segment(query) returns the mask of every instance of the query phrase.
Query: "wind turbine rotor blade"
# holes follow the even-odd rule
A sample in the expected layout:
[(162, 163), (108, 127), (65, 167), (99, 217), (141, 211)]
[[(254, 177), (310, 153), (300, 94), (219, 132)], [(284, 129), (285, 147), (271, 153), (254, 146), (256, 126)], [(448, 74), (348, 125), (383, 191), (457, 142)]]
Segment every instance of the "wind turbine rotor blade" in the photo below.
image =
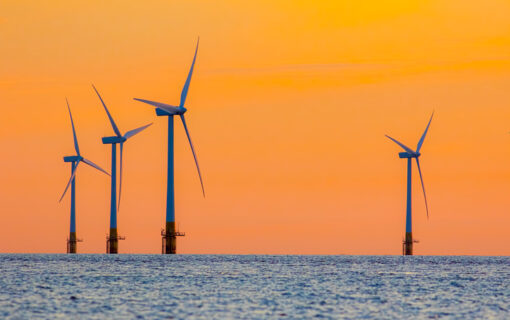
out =
[(151, 123), (144, 126), (128, 131), (124, 136), (124, 138), (128, 139), (133, 136), (137, 134), (153, 124), (154, 123)]
[(191, 150), (193, 154), (197, 169), (201, 185), (203, 194), (204, 198), (205, 196), (205, 192), (202, 178), (201, 173), (198, 162), (197, 158), (188, 129), (186, 123), (184, 115), (180, 115), (182, 122), (188, 138), (190, 144)]
[(74, 167), (74, 169), (66, 187), (60, 199), (59, 198), (59, 202), (61, 202), (66, 193), (68, 189), (75, 177), (78, 165), (79, 165), (80, 161), (78, 161)]
[(198, 38), (195, 52), (192, 64), (189, 72), (184, 86), (181, 93), (180, 107), (183, 107), (185, 103), (192, 75), (194, 68), (195, 63), (199, 45), (199, 38)]
[(418, 143), (416, 152), (419, 153), (423, 143), (428, 131), (430, 125), (434, 114), (434, 111), (431, 116), (427, 126), (423, 134)]
[(111, 123), (113, 129), (115, 133), (118, 137), (122, 137), (122, 135), (119, 130), (114, 121), (102, 98), (97, 90), (94, 85), (92, 85), (102, 104), (104, 108)]
[(119, 195), (117, 207), (117, 211), (121, 210), (120, 209), (120, 205), (122, 186), (123, 160), (123, 146), (124, 142), (120, 143), (120, 164), (119, 183)]
[(429, 218), (428, 208), (428, 204), (426, 194), (421, 170), (419, 160), (420, 159), (416, 158), (417, 165), (421, 183), (424, 196), (425, 202), (426, 207), (427, 219)]
[(103, 169), (102, 168), (91, 161), (87, 159), (84, 158), (80, 161), (82, 161), (88, 165), (108, 175), (109, 176), (111, 175)]
[(69, 104), (67, 99), (66, 97), (66, 101), (69, 113), (72, 126), (74, 142), (75, 149), (77, 153), (77, 155), (80, 155), (79, 147), (77, 139), (77, 136), (75, 130), (73, 119)]
[(411, 154), (415, 154), (416, 152), (411, 149), (395, 139), (387, 135), (384, 135), (388, 138), (397, 144), (401, 147), (407, 152)]

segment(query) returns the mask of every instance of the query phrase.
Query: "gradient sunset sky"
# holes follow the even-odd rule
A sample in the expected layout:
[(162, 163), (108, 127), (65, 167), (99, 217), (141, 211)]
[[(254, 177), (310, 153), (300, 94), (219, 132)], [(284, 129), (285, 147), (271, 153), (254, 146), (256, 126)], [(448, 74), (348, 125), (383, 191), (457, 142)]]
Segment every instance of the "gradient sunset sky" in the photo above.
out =
[[(60, 204), (58, 200), (70, 176), (70, 167), (61, 157), (74, 154), (71, 127), (64, 98), (69, 98), (82, 154), (110, 172), (110, 147), (102, 144), (100, 138), (114, 133), (90, 83), (96, 84), (122, 133), (152, 121), (154, 125), (125, 144), (123, 198), (118, 218), (119, 233), (128, 239), (119, 243), (120, 253), (160, 253), (166, 196), (166, 118), (156, 118), (153, 108), (131, 100), (136, 97), (177, 104), (194, 52), (196, 41), (200, 35), (200, 47), (187, 101), (187, 120), (204, 178), (206, 198), (202, 197), (200, 184), (181, 122), (175, 124), (176, 216), (178, 227), (188, 235), (178, 239), (178, 253), (301, 254), (400, 254), (405, 221), (406, 161), (398, 158), (399, 147), (384, 137), (385, 133), (415, 148), (433, 110), (435, 115), (420, 157), (430, 208), (428, 221), (417, 175), (413, 178), (413, 234), (421, 242), (415, 246), (415, 254), (482, 255), (510, 255), (510, 2), (505, 0), (463, 1), (223, 1), (4, 1), (0, 4), (0, 252), (64, 252), (69, 229), (69, 193)], [(104, 253), (109, 222), (109, 177), (83, 165), (77, 173), (77, 229), (80, 253)]]

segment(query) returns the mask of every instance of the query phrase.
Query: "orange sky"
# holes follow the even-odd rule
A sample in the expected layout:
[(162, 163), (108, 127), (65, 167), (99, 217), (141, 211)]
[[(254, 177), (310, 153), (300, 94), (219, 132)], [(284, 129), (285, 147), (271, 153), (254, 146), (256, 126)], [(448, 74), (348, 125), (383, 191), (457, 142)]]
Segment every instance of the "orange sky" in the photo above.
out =
[[(82, 154), (110, 171), (110, 150), (99, 138), (114, 134), (90, 83), (97, 85), (122, 133), (153, 120), (155, 124), (125, 145), (123, 201), (118, 217), (119, 233), (128, 239), (120, 243), (120, 253), (160, 253), (160, 229), (164, 226), (166, 175), (166, 122), (149, 107), (131, 100), (138, 97), (176, 104), (191, 61), (197, 36), (201, 37), (197, 62), (187, 101), (187, 119), (203, 173), (207, 199), (202, 198), (199, 181), (182, 125), (176, 122), (176, 218), (180, 229), (188, 234), (178, 240), (178, 253), (336, 254), (400, 254), (404, 231), (406, 162), (398, 158), (399, 148), (383, 136), (389, 134), (414, 148), (433, 110), (437, 111), (423, 148), (421, 160), (430, 208), (430, 220), (426, 219), (423, 199), (415, 173), (413, 199), (416, 254), (445, 254), (510, 255), (510, 53), (510, 3), (504, 0), (470, 1), (286, 1), (107, 1), (1, 1), (0, 5), (0, 218), (0, 252), (64, 252), (69, 229), (69, 194), (59, 205), (58, 200), (70, 175), (70, 166), (61, 157), (74, 154), (71, 129), (65, 105), (65, 95), (70, 101)], [(104, 253), (109, 220), (109, 178), (83, 165), (77, 175), (77, 228), (81, 253)]]

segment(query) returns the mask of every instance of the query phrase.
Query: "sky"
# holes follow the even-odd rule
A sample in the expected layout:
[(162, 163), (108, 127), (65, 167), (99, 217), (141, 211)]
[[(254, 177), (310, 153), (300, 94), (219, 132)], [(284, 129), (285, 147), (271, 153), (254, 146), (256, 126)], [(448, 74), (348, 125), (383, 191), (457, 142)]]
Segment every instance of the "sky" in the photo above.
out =
[[(64, 98), (69, 98), (82, 154), (110, 172), (110, 149), (99, 140), (114, 133), (91, 84), (97, 86), (122, 133), (154, 121), (154, 125), (125, 143), (123, 197), (118, 217), (119, 234), (127, 238), (119, 244), (119, 253), (160, 253), (161, 244), (160, 230), (164, 227), (166, 196), (166, 118), (156, 117), (152, 107), (131, 100), (135, 97), (177, 104), (200, 35), (200, 47), (187, 101), (187, 120), (203, 175), (206, 197), (202, 196), (200, 184), (182, 124), (175, 123), (176, 224), (187, 236), (178, 240), (178, 253), (241, 254), (401, 254), (405, 226), (406, 160), (398, 158), (399, 147), (383, 136), (388, 134), (414, 149), (432, 112), (436, 111), (420, 159), (431, 214), (428, 220), (415, 165), (413, 180), (413, 234), (417, 241), (415, 255), (509, 255), (510, 249), (510, 2), (503, 0), (397, 1), (232, 1), (1, 1), (0, 7), (0, 252), (63, 253), (69, 232), (69, 194), (58, 203), (72, 170), (61, 157), (74, 154), (72, 132)], [(77, 229), (80, 253), (104, 253), (109, 223), (109, 177), (83, 164), (77, 172)]]

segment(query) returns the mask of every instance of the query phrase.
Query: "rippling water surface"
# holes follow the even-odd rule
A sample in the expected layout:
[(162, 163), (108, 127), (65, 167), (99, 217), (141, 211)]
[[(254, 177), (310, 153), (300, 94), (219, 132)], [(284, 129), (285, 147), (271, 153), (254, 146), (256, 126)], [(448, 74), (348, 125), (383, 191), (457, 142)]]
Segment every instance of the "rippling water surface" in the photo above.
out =
[(129, 319), (182, 319), (186, 318), (219, 319), (373, 318), (380, 319), (414, 318), (477, 319), (483, 318), (510, 319), (510, 257), (423, 257), (377, 256), (276, 256), (222, 255), (19, 255), (0, 254), (0, 318), (15, 319), (53, 319), (57, 318), (94, 319), (106, 318)]

